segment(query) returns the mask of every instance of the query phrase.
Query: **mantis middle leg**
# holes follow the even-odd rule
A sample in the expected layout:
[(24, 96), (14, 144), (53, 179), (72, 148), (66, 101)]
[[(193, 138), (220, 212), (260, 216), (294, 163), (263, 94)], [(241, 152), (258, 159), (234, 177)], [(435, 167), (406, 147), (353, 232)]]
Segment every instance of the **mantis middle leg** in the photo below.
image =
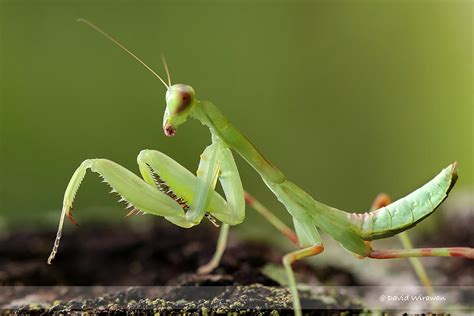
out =
[(294, 262), (308, 257), (320, 254), (324, 249), (320, 236), (311, 218), (298, 218), (294, 217), (293, 219), (296, 232), (299, 242), (299, 246), (303, 249), (288, 253), (283, 257), (282, 261), (287, 274), (289, 288), (293, 299), (293, 306), (295, 315), (299, 316), (302, 314), (301, 309), (301, 305), (297, 288), (297, 284), (292, 266)]
[(298, 239), (296, 233), (290, 228), (267, 208), (262, 204), (253, 196), (249, 193), (245, 191), (245, 200), (248, 205), (254, 209), (259, 213), (267, 220), (279, 231), (294, 244), (298, 247)]
[(248, 205), (255, 209), (258, 212), (282, 233), (286, 237), (294, 244), (304, 248), (287, 254), (282, 259), (287, 275), (289, 287), (293, 298), (293, 307), (296, 315), (301, 315), (301, 306), (297, 289), (296, 281), (292, 267), (292, 264), (296, 261), (319, 254), (324, 250), (319, 234), (311, 218), (307, 218), (301, 219), (293, 218), (296, 233), (291, 229), (263, 205), (247, 192), (245, 192), (245, 199)]

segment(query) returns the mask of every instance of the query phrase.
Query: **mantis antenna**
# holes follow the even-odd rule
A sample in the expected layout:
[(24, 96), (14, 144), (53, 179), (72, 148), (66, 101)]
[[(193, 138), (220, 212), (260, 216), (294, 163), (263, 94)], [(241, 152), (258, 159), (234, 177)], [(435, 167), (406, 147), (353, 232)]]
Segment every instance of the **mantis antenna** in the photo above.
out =
[(163, 54), (161, 56), (162, 62), (164, 66), (167, 76), (168, 80), (168, 84), (171, 88), (172, 83), (171, 85), (171, 78), (167, 63)]
[(81, 18), (77, 19), (78, 22), (82, 22), (94, 29), (101, 34), (111, 41), (131, 56), (141, 64), (148, 70), (163, 83), (166, 88), (169, 89), (171, 85), (171, 82), (167, 65), (163, 57), (162, 58), (168, 77), (169, 86), (155, 71), (154, 71), (138, 57), (119, 42), (116, 40), (111, 36), (101, 29), (92, 23), (85, 19)]

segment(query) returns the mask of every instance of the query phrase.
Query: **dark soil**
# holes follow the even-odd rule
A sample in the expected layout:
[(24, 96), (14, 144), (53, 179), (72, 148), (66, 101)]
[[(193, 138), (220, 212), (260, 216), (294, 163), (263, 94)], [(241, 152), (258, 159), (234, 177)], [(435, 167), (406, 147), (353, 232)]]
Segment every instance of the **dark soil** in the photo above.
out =
[[(458, 246), (463, 246), (474, 247), (474, 205), (470, 202), (451, 206), (451, 209), (446, 211), (441, 221), (440, 228), (438, 232), (427, 234), (420, 235), (416, 242), (417, 247), (435, 247)], [(474, 286), (474, 265), (472, 260), (461, 259), (459, 260), (441, 260), (437, 261), (439, 266), (437, 267), (442, 274), (446, 277), (444, 285), (449, 286), (457, 285), (460, 286)]]
[[(86, 311), (90, 312), (111, 311), (129, 311), (152, 312), (177, 310), (181, 312), (192, 311), (203, 313), (238, 311), (248, 313), (256, 310), (269, 312), (277, 310), (281, 313), (290, 312), (291, 300), (288, 290), (263, 274), (261, 270), (268, 263), (280, 264), (282, 253), (260, 244), (241, 242), (234, 246), (230, 245), (226, 251), (221, 264), (211, 275), (205, 276), (195, 274), (196, 269), (212, 257), (217, 237), (217, 230), (204, 225), (191, 229), (181, 229), (173, 225), (162, 223), (144, 231), (137, 231), (126, 225), (118, 227), (81, 227), (64, 236), (59, 253), (52, 265), (47, 265), (46, 261), (55, 236), (55, 232), (20, 232), (0, 241), (0, 285), (4, 286), (0, 301), (0, 308), (14, 312), (55, 312)], [(363, 307), (344, 294), (323, 292), (318, 295), (303, 294), (303, 304), (315, 311), (326, 312), (361, 311)], [(357, 285), (357, 281), (351, 273), (332, 268), (318, 271), (303, 262), (295, 265), (297, 271), (314, 275), (322, 282), (330, 281), (345, 285)]]
[[(171, 224), (162, 223), (144, 231), (136, 231), (127, 226), (112, 227), (78, 228), (73, 233), (63, 236), (59, 252), (52, 265), (47, 265), (46, 260), (51, 249), (55, 232), (28, 232), (18, 233), (0, 241), (1, 256), (0, 261), (0, 285), (55, 286), (59, 285), (82, 286), (98, 285), (107, 286), (141, 286), (174, 285), (179, 284), (183, 278), (183, 274), (193, 274), (198, 267), (208, 262), (213, 254), (217, 238), (217, 229), (201, 226), (190, 229), (182, 229)], [(281, 264), (282, 253), (265, 245), (248, 242), (243, 242), (236, 245), (229, 244), (220, 266), (214, 271), (214, 275), (231, 275), (233, 284), (245, 285), (259, 283), (272, 286), (278, 284), (264, 276), (260, 271), (263, 266), (269, 263)], [(338, 284), (357, 285), (355, 278), (351, 273), (333, 268), (329, 268), (317, 271), (303, 262), (298, 262), (295, 267), (308, 273), (313, 273), (322, 283), (336, 277)]]

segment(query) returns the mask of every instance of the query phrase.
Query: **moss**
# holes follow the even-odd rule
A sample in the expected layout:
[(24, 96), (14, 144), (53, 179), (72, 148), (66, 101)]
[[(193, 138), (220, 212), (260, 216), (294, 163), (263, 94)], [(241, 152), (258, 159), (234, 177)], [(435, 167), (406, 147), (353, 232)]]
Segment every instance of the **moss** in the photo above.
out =
[[(133, 287), (126, 290), (94, 299), (76, 300), (65, 302), (55, 301), (49, 306), (40, 306), (36, 304), (21, 307), (15, 311), (24, 313), (35, 312), (58, 314), (80, 313), (84, 315), (88, 313), (92, 314), (105, 313), (127, 313), (132, 314), (167, 315), (173, 314), (184, 315), (193, 315), (197, 314), (210, 315), (278, 315), (291, 314), (292, 303), (291, 296), (287, 288), (266, 286), (258, 284), (225, 287), (213, 299), (176, 299), (189, 289), (185, 287), (178, 287), (173, 289), (159, 298), (151, 299), (144, 294), (142, 290)], [(351, 313), (355, 312), (362, 313), (362, 306), (353, 303), (351, 299), (339, 294), (333, 298), (334, 293), (313, 293), (303, 290), (302, 297), (304, 302), (312, 306), (318, 306), (313, 312), (334, 313), (338, 314), (342, 312)]]

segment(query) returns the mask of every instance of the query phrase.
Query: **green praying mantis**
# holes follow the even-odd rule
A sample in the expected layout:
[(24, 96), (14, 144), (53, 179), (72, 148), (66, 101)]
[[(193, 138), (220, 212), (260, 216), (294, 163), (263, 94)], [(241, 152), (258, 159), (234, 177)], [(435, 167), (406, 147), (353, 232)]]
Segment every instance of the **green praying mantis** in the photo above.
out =
[[(289, 181), (283, 173), (269, 162), (243, 134), (210, 102), (197, 100), (195, 92), (191, 86), (183, 84), (172, 84), (167, 64), (163, 61), (168, 81), (163, 79), (134, 54), (105, 32), (87, 20), (79, 19), (113, 42), (149, 70), (166, 88), (166, 107), (163, 120), (163, 128), (165, 136), (174, 136), (178, 127), (190, 117), (196, 119), (209, 128), (212, 142), (203, 152), (195, 175), (170, 157), (156, 150), (142, 150), (137, 158), (141, 178), (134, 173), (114, 162), (106, 159), (86, 159), (77, 169), (66, 187), (57, 235), (48, 262), (52, 262), (58, 250), (66, 215), (75, 224), (71, 212), (74, 199), (87, 170), (97, 173), (128, 206), (131, 210), (129, 214), (141, 213), (162, 216), (172, 223), (184, 228), (189, 228), (199, 224), (205, 217), (215, 224), (222, 222), (215, 254), (209, 263), (199, 268), (199, 273), (208, 273), (218, 266), (224, 251), (230, 226), (239, 224), (244, 220), (246, 203), (262, 214), (265, 218), (300, 248), (282, 257), (283, 264), (286, 271), (295, 313), (301, 316), (301, 307), (292, 265), (295, 261), (320, 254), (324, 249), (318, 229), (333, 237), (347, 251), (362, 258), (384, 259), (435, 256), (447, 256), (474, 259), (474, 249), (467, 247), (430, 248), (389, 250), (373, 250), (371, 241), (397, 235), (412, 227), (435, 211), (447, 196), (457, 180), (456, 163), (449, 165), (430, 181), (410, 194), (392, 203), (387, 195), (378, 195), (370, 211), (362, 214), (346, 212), (329, 206), (317, 201), (297, 185)], [(236, 152), (257, 171), (263, 181), (292, 216), (294, 232), (252, 196), (244, 190), (232, 152)], [(219, 179), (225, 198), (214, 189)]]

